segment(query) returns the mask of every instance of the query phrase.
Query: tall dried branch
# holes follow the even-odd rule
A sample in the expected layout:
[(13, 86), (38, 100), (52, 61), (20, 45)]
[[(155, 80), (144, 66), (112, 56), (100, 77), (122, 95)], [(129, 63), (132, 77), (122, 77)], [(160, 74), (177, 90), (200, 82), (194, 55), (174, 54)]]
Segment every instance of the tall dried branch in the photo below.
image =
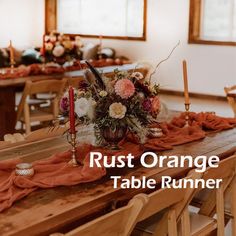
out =
[(167, 58), (164, 59), (158, 63), (154, 70), (150, 75), (149, 79), (149, 83), (151, 83), (152, 76), (156, 73), (157, 69), (161, 64), (169, 59), (175, 50), (180, 44), (180, 40), (174, 47), (171, 51)]

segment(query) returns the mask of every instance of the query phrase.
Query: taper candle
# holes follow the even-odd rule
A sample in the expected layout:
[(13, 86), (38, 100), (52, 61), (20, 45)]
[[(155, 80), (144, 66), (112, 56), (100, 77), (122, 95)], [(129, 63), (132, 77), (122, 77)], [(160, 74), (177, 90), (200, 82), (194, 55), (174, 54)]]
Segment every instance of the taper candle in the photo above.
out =
[(75, 130), (75, 119), (74, 104), (74, 90), (70, 85), (69, 91), (69, 95), (70, 109), (69, 113), (70, 127), (70, 132), (71, 134), (75, 134), (76, 133)]
[(102, 50), (102, 40), (103, 38), (101, 34), (99, 37), (99, 45), (101, 48)]
[(43, 38), (42, 46), (41, 55), (44, 56), (45, 56), (45, 35), (44, 33)]
[(10, 62), (12, 66), (14, 63), (14, 51), (12, 45), (12, 41), (10, 40), (9, 50), (10, 52)]
[(184, 88), (185, 104), (189, 104), (190, 103), (189, 99), (188, 84), (187, 68), (187, 64), (186, 60), (183, 60), (183, 74)]
[(98, 59), (102, 59), (102, 53), (101, 55), (102, 45), (102, 35), (99, 36), (99, 41), (98, 54)]

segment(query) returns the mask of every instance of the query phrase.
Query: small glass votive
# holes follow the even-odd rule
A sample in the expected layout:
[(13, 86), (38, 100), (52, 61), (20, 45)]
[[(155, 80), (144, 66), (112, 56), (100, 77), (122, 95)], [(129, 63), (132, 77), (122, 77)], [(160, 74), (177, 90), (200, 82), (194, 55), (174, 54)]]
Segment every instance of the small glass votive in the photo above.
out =
[(33, 167), (31, 163), (21, 163), (16, 165), (16, 169), (15, 171), (16, 175), (21, 176), (30, 177), (34, 175), (34, 171)]
[(163, 134), (162, 129), (158, 128), (149, 128), (148, 133), (149, 136), (153, 138), (157, 138), (163, 136)]

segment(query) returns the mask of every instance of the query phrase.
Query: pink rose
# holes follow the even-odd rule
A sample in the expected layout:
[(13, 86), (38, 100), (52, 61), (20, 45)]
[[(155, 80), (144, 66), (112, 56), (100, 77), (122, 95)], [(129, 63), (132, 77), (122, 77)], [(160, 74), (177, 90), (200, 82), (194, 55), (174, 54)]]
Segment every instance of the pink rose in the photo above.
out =
[(118, 80), (115, 85), (115, 93), (120, 96), (120, 97), (124, 99), (128, 99), (129, 97), (133, 96), (133, 95), (135, 92), (135, 87), (133, 83), (133, 82), (128, 79), (120, 79), (122, 80)]

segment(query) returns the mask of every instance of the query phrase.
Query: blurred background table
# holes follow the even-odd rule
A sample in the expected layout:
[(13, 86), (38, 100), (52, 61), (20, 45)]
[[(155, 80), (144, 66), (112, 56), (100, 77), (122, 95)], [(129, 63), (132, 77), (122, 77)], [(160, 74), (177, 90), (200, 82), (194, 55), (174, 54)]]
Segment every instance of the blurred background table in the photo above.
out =
[(227, 94), (228, 97), (232, 97), (232, 98), (236, 99), (236, 90), (234, 94), (233, 92)]
[[(0, 118), (0, 141), (3, 137), (5, 133), (15, 133), (16, 115), (16, 92), (22, 91), (27, 80), (36, 81), (50, 79), (61, 79), (67, 77), (83, 77), (83, 73), (82, 69), (77, 71), (66, 72), (62, 74), (43, 75), (39, 75), (23, 77), (19, 78), (3, 79), (0, 80), (0, 109), (1, 113)], [(120, 70), (129, 70), (134, 69), (136, 64), (126, 64), (128, 65), (116, 66), (111, 66), (98, 68), (105, 73), (109, 73), (113, 72), (116, 68)]]

